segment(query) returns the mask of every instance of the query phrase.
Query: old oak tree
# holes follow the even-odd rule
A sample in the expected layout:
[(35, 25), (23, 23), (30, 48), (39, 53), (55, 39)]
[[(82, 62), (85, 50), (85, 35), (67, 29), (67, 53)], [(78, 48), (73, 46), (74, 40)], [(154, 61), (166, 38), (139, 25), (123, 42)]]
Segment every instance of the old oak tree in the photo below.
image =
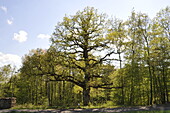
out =
[[(112, 54), (115, 54), (115, 50), (113, 49), (113, 45), (111, 39), (108, 34), (109, 34), (109, 28), (111, 28), (112, 21), (108, 19), (106, 15), (104, 14), (98, 14), (97, 10), (93, 8), (88, 7), (83, 10), (84, 11), (79, 11), (73, 16), (66, 16), (63, 18), (63, 22), (58, 23), (51, 39), (52, 41), (52, 45), (51, 47), (56, 49), (54, 50), (58, 52), (57, 54), (63, 58), (62, 65), (64, 67), (66, 67), (73, 70), (66, 74), (65, 73), (64, 74), (65, 70), (59, 75), (57, 74), (53, 74), (56, 81), (69, 81), (74, 83), (79, 86), (83, 89), (83, 105), (88, 105), (90, 100), (90, 88), (119, 88), (117, 87), (113, 87), (113, 83), (109, 81), (110, 79), (108, 78), (109, 74), (104, 73), (104, 72), (101, 67), (106, 67), (110, 61), (114, 60)], [(76, 69), (77, 70), (76, 72), (72, 71)], [(99, 82), (94, 82), (95, 80)]]

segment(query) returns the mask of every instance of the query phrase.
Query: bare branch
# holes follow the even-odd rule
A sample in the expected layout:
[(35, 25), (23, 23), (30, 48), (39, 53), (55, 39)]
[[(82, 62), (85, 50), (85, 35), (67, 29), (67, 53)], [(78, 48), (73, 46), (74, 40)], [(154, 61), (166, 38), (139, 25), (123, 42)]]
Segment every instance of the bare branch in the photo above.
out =
[[(81, 87), (83, 87), (83, 82), (79, 80), (75, 79), (75, 77), (71, 76), (54, 76), (56, 82), (57, 81), (66, 81), (71, 82)], [(53, 81), (54, 81), (54, 80), (53, 79)]]
[(98, 61), (91, 66), (92, 67), (94, 67), (98, 64), (102, 63), (102, 61), (113, 60), (115, 59), (107, 59), (105, 58), (109, 56), (114, 53), (116, 52), (113, 51), (107, 54)]

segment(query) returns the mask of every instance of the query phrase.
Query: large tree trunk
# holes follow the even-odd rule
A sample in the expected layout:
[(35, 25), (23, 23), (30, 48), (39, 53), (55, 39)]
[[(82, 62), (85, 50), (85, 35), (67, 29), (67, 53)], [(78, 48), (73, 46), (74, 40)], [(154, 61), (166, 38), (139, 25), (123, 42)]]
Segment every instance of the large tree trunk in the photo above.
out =
[(83, 105), (85, 106), (89, 105), (90, 99), (90, 87), (83, 87)]

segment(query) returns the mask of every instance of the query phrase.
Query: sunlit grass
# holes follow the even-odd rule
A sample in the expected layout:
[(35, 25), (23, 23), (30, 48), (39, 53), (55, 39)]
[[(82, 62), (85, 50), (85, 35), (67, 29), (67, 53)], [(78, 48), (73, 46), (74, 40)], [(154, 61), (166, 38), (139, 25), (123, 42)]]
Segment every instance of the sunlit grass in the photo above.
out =
[[(48, 105), (37, 105), (37, 106), (30, 104), (18, 105), (10, 109), (15, 111), (7, 112), (9, 113), (29, 113), (31, 112), (23, 111), (21, 110), (23, 109), (30, 109), (34, 110), (39, 109), (44, 110), (48, 109), (49, 110), (59, 109), (57, 110), (61, 109), (60, 110), (66, 109), (70, 110), (68, 109), (80, 109), (78, 108), (85, 109), (99, 109), (99, 111), (100, 111), (100, 108), (117, 108), (117, 107), (121, 109), (121, 107), (126, 107), (124, 106), (116, 106), (114, 105), (110, 102), (97, 106), (95, 106), (91, 104), (88, 106), (75, 106), (69, 107), (71, 106), (67, 107), (69, 106), (62, 106), (48, 107)], [(128, 111), (124, 112), (120, 112), (123, 113), (170, 113), (170, 110), (164, 110), (166, 111), (160, 110), (162, 111), (132, 111), (126, 112)], [(98, 112), (96, 111), (94, 112), (99, 113), (108, 113), (106, 112)], [(109, 113), (115, 113), (117, 112), (113, 112), (109, 111)], [(18, 112), (17, 110), (17, 108), (19, 111), (19, 109), (22, 111)], [(88, 113), (93, 113), (91, 112), (85, 112)]]
[(8, 113), (37, 113), (35, 112), (27, 112), (23, 111), (19, 112), (15, 111), (10, 111), (12, 112), (5, 112)]
[(168, 111), (135, 111), (123, 112), (121, 113), (170, 113), (170, 110), (166, 110)]
[(22, 105), (15, 105), (17, 106), (10, 108), (13, 109), (47, 109), (49, 107), (45, 105), (38, 105), (28, 104), (24, 104)]
[[(170, 110), (166, 111), (134, 111), (124, 112), (120, 112), (123, 113), (170, 113)], [(21, 112), (14, 111), (9, 112), (7, 113), (30, 113), (30, 112), (20, 111)], [(95, 112), (98, 113), (108, 113), (106, 112)], [(108, 112), (111, 113), (118, 113), (116, 112)], [(94, 113), (92, 112), (85, 112), (88, 113)], [(38, 113), (36, 112), (31, 112), (32, 113)]]

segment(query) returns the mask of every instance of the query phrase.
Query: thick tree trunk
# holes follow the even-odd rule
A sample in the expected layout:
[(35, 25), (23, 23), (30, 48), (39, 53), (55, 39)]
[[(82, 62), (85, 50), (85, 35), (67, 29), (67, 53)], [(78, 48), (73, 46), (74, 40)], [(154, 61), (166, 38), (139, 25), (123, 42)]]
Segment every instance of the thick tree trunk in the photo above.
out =
[(90, 99), (90, 87), (83, 87), (83, 105), (85, 106), (89, 105)]

